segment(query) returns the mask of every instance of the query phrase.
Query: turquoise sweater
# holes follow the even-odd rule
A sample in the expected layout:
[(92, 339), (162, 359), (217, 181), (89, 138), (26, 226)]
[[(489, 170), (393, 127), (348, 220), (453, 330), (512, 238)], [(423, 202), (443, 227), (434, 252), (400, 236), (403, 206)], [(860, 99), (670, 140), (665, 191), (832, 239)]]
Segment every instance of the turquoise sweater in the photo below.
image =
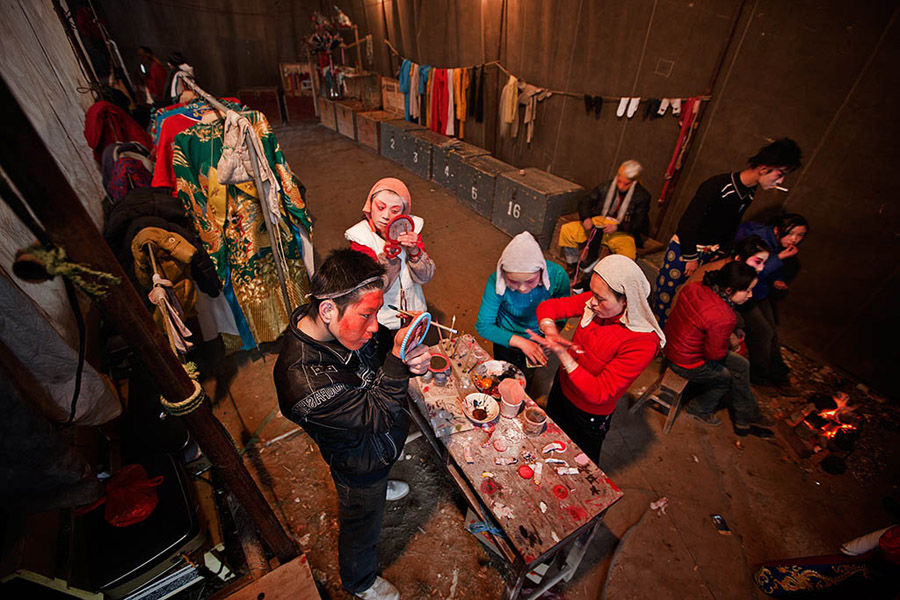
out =
[(550, 283), (550, 291), (539, 285), (527, 294), (524, 294), (507, 289), (501, 297), (496, 292), (496, 271), (490, 275), (486, 284), (481, 305), (476, 322), (476, 330), (484, 338), (498, 344), (508, 347), (511, 335), (520, 335), (528, 339), (526, 328), (538, 332), (538, 323), (536, 315), (537, 307), (544, 300), (569, 296), (569, 279), (564, 268), (553, 262), (547, 261)]

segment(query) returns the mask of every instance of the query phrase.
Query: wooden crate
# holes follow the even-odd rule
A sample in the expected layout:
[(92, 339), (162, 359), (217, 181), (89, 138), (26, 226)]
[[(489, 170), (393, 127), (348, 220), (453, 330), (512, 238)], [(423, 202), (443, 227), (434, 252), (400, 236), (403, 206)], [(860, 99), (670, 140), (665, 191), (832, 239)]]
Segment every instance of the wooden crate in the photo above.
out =
[(356, 114), (365, 110), (364, 104), (358, 100), (349, 99), (335, 102), (335, 108), (337, 131), (348, 138), (355, 140), (357, 139), (357, 133)]
[(321, 123), (328, 128), (337, 131), (335, 106), (335, 102), (322, 97), (317, 97), (319, 116)]
[(372, 149), (376, 152), (380, 151), (381, 128), (382, 122), (401, 118), (401, 116), (390, 112), (378, 110), (378, 111), (361, 112), (356, 114), (357, 130), (357, 141), (361, 144)]
[(512, 236), (525, 231), (531, 232), (545, 250), (549, 247), (555, 224), (560, 215), (575, 211), (579, 199), (585, 190), (579, 185), (536, 168), (510, 171), (497, 175), (492, 215), (491, 219), (494, 226)]
[(456, 180), (458, 176), (459, 166), (465, 158), (490, 154), (488, 150), (467, 143), (456, 139), (447, 144), (434, 147), (432, 153), (432, 174), (431, 179), (437, 183), (455, 192), (457, 188)]
[(410, 132), (413, 139), (412, 145), (407, 148), (408, 152), (403, 161), (404, 166), (416, 174), (425, 179), (431, 179), (432, 161), (432, 157), (433, 149), (443, 146), (450, 143), (453, 139), (428, 129), (423, 129)]
[(403, 119), (396, 119), (381, 122), (381, 130), (380, 151), (381, 155), (403, 165), (403, 159), (411, 153), (410, 148), (414, 146), (414, 141), (410, 134), (414, 131), (425, 129), (421, 126)]
[(397, 79), (383, 77), (381, 80), (381, 90), (382, 108), (387, 111), (401, 114), (405, 114), (405, 96), (399, 90), (399, 83)]
[(356, 74), (346, 74), (344, 80), (344, 86), (346, 90), (346, 96), (349, 98), (359, 99), (368, 111), (379, 109), (382, 105), (381, 76), (373, 72), (361, 72)]
[(241, 103), (252, 109), (263, 113), (270, 125), (276, 125), (281, 124), (284, 120), (282, 116), (279, 101), (279, 93), (277, 87), (255, 87), (253, 88), (246, 88), (239, 90), (237, 95)]
[[(502, 173), (515, 170), (515, 167), (486, 154), (462, 158), (458, 163), (456, 182), (456, 190), (457, 198), (465, 205), (487, 219), (491, 219), (494, 205), (495, 183), (498, 176)], [(458, 160), (456, 156), (451, 155), (451, 160), (455, 166)]]
[(283, 95), (285, 114), (285, 120), (288, 122), (297, 122), (307, 120), (316, 120), (315, 103), (315, 97), (308, 95), (287, 95)]

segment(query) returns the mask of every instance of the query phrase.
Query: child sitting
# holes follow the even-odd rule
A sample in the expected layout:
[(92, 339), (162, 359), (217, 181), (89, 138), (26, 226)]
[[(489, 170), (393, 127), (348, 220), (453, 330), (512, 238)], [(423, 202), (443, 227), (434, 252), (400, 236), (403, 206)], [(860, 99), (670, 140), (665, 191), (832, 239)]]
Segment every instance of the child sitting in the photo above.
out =
[(476, 330), (483, 337), (493, 343), (494, 358), (514, 364), (526, 374), (526, 378), (530, 381), (536, 367), (529, 368), (528, 364), (544, 366), (547, 359), (541, 347), (527, 337), (527, 329), (537, 331), (538, 325), (536, 314), (537, 306), (546, 299), (569, 296), (569, 280), (564, 268), (557, 264), (546, 260), (538, 243), (530, 233), (524, 232), (516, 236), (505, 248), (498, 262), (496, 271), (489, 276), (476, 322)]

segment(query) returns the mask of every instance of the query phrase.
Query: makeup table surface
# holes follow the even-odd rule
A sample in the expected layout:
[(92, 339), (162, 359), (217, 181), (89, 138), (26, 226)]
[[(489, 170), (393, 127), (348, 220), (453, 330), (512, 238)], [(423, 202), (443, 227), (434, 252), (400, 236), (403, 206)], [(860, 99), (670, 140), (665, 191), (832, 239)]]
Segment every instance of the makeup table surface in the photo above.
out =
[[(525, 574), (542, 563), (550, 565), (536, 593), (572, 576), (601, 521), (604, 511), (624, 495), (600, 468), (580, 454), (581, 450), (549, 417), (542, 433), (535, 435), (524, 433), (521, 414), (512, 419), (500, 416), (494, 422), (493, 432), (473, 425), (462, 412), (461, 397), (477, 390), (469, 384), (469, 372), (463, 372), (467, 365), (451, 356), (452, 375), (446, 387), (418, 377), (410, 379), (410, 395), (413, 400), (412, 416), (467, 499), (471, 508), (489, 530), (477, 534), (491, 544), (512, 565), (514, 577), (507, 587), (505, 598), (518, 598)], [(450, 347), (434, 346), (433, 353)]]

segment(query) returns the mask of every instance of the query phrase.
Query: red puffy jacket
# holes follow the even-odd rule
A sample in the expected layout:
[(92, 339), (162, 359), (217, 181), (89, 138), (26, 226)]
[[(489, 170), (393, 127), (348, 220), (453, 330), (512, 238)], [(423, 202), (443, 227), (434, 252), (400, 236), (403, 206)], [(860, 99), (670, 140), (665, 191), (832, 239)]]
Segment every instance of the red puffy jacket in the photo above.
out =
[(665, 326), (666, 343), (664, 353), (668, 360), (677, 365), (689, 369), (698, 367), (709, 361), (719, 361), (725, 357), (729, 349), (729, 339), (737, 324), (737, 317), (731, 308), (713, 289), (698, 282), (684, 285)]

